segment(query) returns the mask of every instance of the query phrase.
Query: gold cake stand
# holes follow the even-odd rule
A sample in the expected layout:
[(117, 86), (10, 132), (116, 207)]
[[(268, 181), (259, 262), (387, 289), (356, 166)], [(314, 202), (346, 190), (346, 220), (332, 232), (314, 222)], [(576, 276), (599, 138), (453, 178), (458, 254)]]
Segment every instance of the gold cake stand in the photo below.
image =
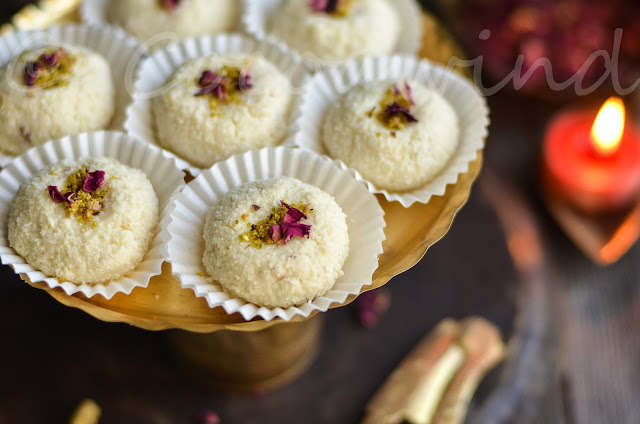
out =
[[(269, 388), (290, 380), (300, 374), (311, 361), (317, 349), (321, 325), (321, 315), (306, 319), (298, 317), (286, 324), (277, 319), (269, 322), (258, 319), (246, 322), (240, 314), (229, 315), (221, 308), (211, 309), (203, 298), (196, 297), (192, 290), (183, 290), (178, 280), (172, 275), (170, 265), (165, 262), (162, 275), (152, 278), (148, 288), (137, 288), (130, 295), (116, 294), (110, 301), (98, 295), (88, 299), (82, 293), (70, 296), (58, 289), (51, 289), (42, 283), (33, 285), (47, 292), (60, 303), (83, 311), (103, 321), (125, 323), (148, 330), (187, 330), (170, 332), (176, 350), (186, 368), (210, 386), (228, 389)], [(447, 233), (457, 213), (468, 200), (472, 186), (482, 168), (482, 153), (480, 152), (466, 173), (460, 176), (457, 183), (449, 186), (443, 196), (433, 197), (428, 204), (416, 204), (406, 209), (396, 202), (389, 202), (379, 195), (378, 199), (385, 212), (386, 228), (386, 239), (372, 283), (363, 292), (379, 288), (396, 276), (410, 269), (420, 261), (428, 249)], [(21, 29), (33, 29), (64, 21), (75, 21), (80, 0), (49, 0), (36, 7), (30, 7), (14, 17), (13, 25)], [(463, 57), (461, 51), (448, 33), (432, 15), (423, 13), (424, 39), (420, 56), (446, 65), (453, 56)], [(356, 297), (352, 296), (342, 303), (331, 307), (337, 308), (351, 303)], [(9, 32), (12, 28), (5, 26), (3, 30)]]

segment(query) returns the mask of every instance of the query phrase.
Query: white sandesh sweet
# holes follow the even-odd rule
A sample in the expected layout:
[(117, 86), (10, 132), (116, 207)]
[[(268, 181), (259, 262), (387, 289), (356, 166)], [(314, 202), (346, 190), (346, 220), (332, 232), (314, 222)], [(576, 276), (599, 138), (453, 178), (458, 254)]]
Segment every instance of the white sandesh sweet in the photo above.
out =
[(108, 11), (108, 21), (122, 27), (129, 33), (142, 42), (148, 41), (158, 34), (166, 33), (174, 35), (181, 39), (203, 35), (231, 31), (236, 26), (239, 19), (241, 9), (239, 0), (111, 0)]
[(282, 177), (243, 185), (227, 193), (213, 206), (208, 214), (204, 229), (205, 250), (203, 261), (209, 275), (230, 294), (260, 306), (285, 308), (304, 303), (324, 294), (332, 288), (338, 278), (343, 275), (342, 268), (349, 251), (349, 238), (345, 215), (332, 196), (318, 188), (293, 178)]
[(28, 51), (9, 61), (0, 71), (0, 151), (13, 156), (17, 156), (34, 146), (56, 138), (106, 128), (111, 122), (115, 108), (115, 91), (108, 62), (100, 55), (86, 48), (74, 47), (44, 47), (32, 51)]
[[(158, 199), (150, 182), (142, 171), (129, 167), (109, 158), (92, 158), (80, 161), (65, 160), (44, 168), (20, 186), (11, 204), (8, 225), (8, 239), (11, 247), (33, 267), (52, 277), (76, 283), (98, 284), (119, 278), (135, 268), (143, 259), (150, 246), (158, 220), (159, 208)], [(81, 177), (73, 179), (76, 189), (73, 193), (68, 187), (73, 174)]]
[(273, 35), (310, 60), (339, 61), (358, 56), (383, 55), (393, 51), (398, 41), (401, 29), (399, 16), (388, 0), (284, 0), (280, 10), (272, 14), (270, 27)]
[(411, 190), (422, 186), (440, 173), (454, 154), (458, 145), (460, 133), (458, 116), (453, 108), (442, 95), (415, 81), (408, 80), (359, 85), (345, 93), (339, 100), (330, 106), (324, 118), (322, 140), (330, 156), (343, 161), (380, 189), (399, 191)]
[[(213, 55), (191, 60), (178, 69), (167, 83), (168, 90), (151, 100), (157, 139), (159, 144), (199, 167), (206, 168), (233, 155), (256, 149), (280, 144), (286, 135), (288, 119), (292, 102), (292, 87), (287, 77), (270, 62), (261, 57), (239, 54), (226, 56)], [(236, 74), (230, 78), (225, 73), (225, 69)], [(205, 72), (212, 77), (206, 81)]]

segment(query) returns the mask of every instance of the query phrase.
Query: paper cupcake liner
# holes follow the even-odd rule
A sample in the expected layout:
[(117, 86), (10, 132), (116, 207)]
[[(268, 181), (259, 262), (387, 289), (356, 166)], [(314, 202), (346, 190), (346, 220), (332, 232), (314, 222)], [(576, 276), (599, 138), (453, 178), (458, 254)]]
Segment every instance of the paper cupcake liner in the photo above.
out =
[(89, 25), (96, 26), (102, 26), (109, 25), (107, 17), (109, 0), (83, 0), (80, 10), (80, 15), (83, 22)]
[[(27, 49), (39, 48), (45, 45), (75, 46), (86, 47), (102, 55), (109, 63), (115, 88), (116, 100), (114, 116), (108, 130), (121, 130), (124, 124), (126, 108), (131, 101), (131, 96), (125, 87), (125, 78), (132, 59), (140, 56), (139, 43), (120, 29), (109, 27), (100, 28), (83, 25), (64, 25), (41, 30), (11, 33), (0, 38), (0, 65), (5, 65), (12, 59)], [(0, 153), (0, 167), (7, 166), (15, 157)]]
[[(440, 93), (453, 107), (459, 119), (460, 129), (460, 137), (457, 149), (444, 169), (428, 183), (414, 190), (399, 192), (383, 190), (363, 178), (355, 169), (351, 171), (357, 179), (365, 181), (371, 193), (383, 194), (387, 200), (400, 202), (404, 207), (409, 207), (414, 203), (428, 203), (431, 197), (445, 194), (447, 185), (456, 183), (460, 175), (468, 171), (469, 163), (476, 159), (478, 151), (482, 149), (488, 132), (489, 112), (486, 100), (472, 83), (463, 77), (439, 65), (412, 57), (398, 56), (381, 57), (351, 60), (338, 67), (318, 73), (308, 83), (300, 100), (300, 105), (296, 112), (293, 128), (295, 135), (288, 139), (285, 144), (298, 146), (321, 154), (327, 154), (322, 139), (322, 127), (328, 107), (339, 99), (341, 95), (358, 84), (374, 84), (386, 81), (407, 78), (415, 79), (430, 88)], [(342, 169), (349, 168), (344, 163), (340, 162)]]
[[(423, 32), (422, 15), (420, 5), (414, 0), (390, 0), (389, 4), (396, 9), (401, 23), (401, 29), (400, 38), (393, 54), (412, 55), (416, 55), (421, 48)], [(281, 40), (270, 33), (269, 24), (271, 17), (282, 5), (284, 0), (244, 0), (244, 13), (242, 17), (243, 30), (259, 40), (269, 40), (295, 52), (299, 56), (304, 56), (304, 52), (299, 52), (289, 48), (285, 40)], [(310, 71), (318, 70), (326, 67), (305, 58), (304, 63)]]
[[(265, 320), (271, 320), (278, 317), (287, 321), (296, 316), (308, 317), (313, 311), (326, 311), (331, 305), (342, 303), (351, 295), (358, 295), (364, 287), (372, 283), (372, 276), (378, 265), (378, 257), (382, 252), (382, 243), (384, 239), (384, 212), (375, 198), (362, 183), (355, 180), (348, 172), (341, 169), (332, 161), (315, 153), (281, 146), (251, 151), (219, 163), (203, 173), (186, 187), (174, 202), (167, 225), (162, 231), (168, 239), (168, 251), (173, 273), (177, 275), (183, 287), (192, 289), (198, 297), (204, 297), (211, 308), (222, 307), (228, 314), (239, 313), (247, 320), (259, 317)], [(210, 208), (223, 194), (243, 184), (282, 176), (292, 177), (318, 187), (333, 196), (346, 215), (350, 241), (349, 255), (343, 267), (344, 274), (327, 294), (301, 305), (287, 308), (272, 308), (260, 307), (225, 293), (219, 285), (208, 281), (207, 272), (202, 261), (205, 245), (202, 235), (205, 221)]]
[[(109, 300), (117, 293), (130, 294), (135, 287), (147, 287), (151, 277), (161, 274), (161, 267), (167, 255), (166, 238), (159, 232), (166, 218), (167, 206), (184, 186), (184, 173), (176, 166), (175, 161), (160, 149), (135, 140), (120, 132), (93, 132), (67, 137), (35, 147), (14, 160), (10, 165), (0, 172), (0, 259), (4, 265), (8, 265), (26, 281), (32, 284), (43, 282), (50, 288), (60, 288), (69, 295), (82, 292), (88, 298), (99, 294)], [(142, 170), (147, 175), (159, 199), (160, 217), (154, 240), (143, 260), (135, 269), (119, 279), (95, 285), (74, 283), (48, 276), (28, 264), (9, 244), (7, 230), (10, 205), (20, 185), (29, 179), (42, 168), (65, 159), (79, 160), (91, 157), (106, 157), (113, 158), (126, 165)]]
[[(293, 86), (294, 98), (292, 109), (292, 116), (298, 102), (296, 93), (301, 92), (309, 77), (308, 73), (295, 57), (277, 45), (269, 42), (259, 42), (247, 36), (239, 34), (223, 34), (219, 35), (191, 38), (158, 50), (142, 62), (135, 80), (134, 89), (134, 101), (127, 110), (127, 117), (125, 125), (126, 132), (150, 144), (158, 145), (153, 117), (151, 99), (166, 89), (169, 78), (187, 61), (212, 54), (257, 53), (272, 63), (288, 77)], [(186, 160), (172, 153), (181, 168), (189, 171), (194, 176), (199, 175), (202, 169), (191, 164)]]

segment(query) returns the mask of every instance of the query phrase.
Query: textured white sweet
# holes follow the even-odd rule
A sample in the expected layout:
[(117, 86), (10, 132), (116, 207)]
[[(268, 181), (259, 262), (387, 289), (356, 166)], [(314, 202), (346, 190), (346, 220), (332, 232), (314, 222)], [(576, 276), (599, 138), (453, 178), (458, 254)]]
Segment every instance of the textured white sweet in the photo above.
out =
[(241, 0), (181, 0), (179, 6), (173, 11), (169, 11), (163, 7), (161, 0), (112, 0), (109, 12), (109, 21), (120, 26), (141, 41), (146, 42), (154, 36), (165, 32), (175, 34), (181, 39), (196, 36), (229, 31), (234, 29), (239, 18)]
[(374, 116), (368, 116), (370, 111), (378, 105), (393, 82), (389, 81), (371, 86), (360, 85), (349, 91), (327, 110), (323, 127), (323, 143), (331, 156), (344, 162), (361, 173), (363, 177), (382, 189), (400, 191), (414, 189), (426, 183), (438, 174), (444, 168), (455, 152), (459, 141), (459, 120), (452, 106), (438, 93), (429, 89), (415, 81), (408, 81), (414, 92), (415, 106), (410, 110), (419, 122), (408, 124), (404, 129), (395, 131), (395, 136)]
[[(250, 58), (244, 54), (233, 56), (210, 56), (189, 61), (178, 70), (167, 84), (168, 90), (151, 101), (158, 142), (163, 146), (199, 167), (206, 168), (233, 155), (255, 149), (279, 144), (285, 138), (292, 99), (292, 90), (290, 82), (273, 64), (257, 56)], [(199, 96), (194, 95), (199, 89), (197, 82), (204, 70), (217, 70), (226, 65), (239, 67), (250, 60), (249, 70), (253, 88), (240, 95), (241, 101), (217, 106), (215, 114), (211, 109), (210, 102), (211, 95)]]
[(394, 8), (389, 4), (389, 0), (354, 0), (349, 16), (339, 17), (328, 14), (315, 12), (310, 9), (307, 0), (285, 0), (285, 5), (271, 17), (271, 33), (310, 60), (343, 60), (357, 56), (380, 55), (391, 53), (394, 49), (398, 40), (400, 31), (400, 20)]
[[(8, 227), (8, 237), (11, 247), (32, 266), (50, 276), (73, 282), (94, 284), (116, 279), (132, 270), (141, 262), (151, 243), (158, 220), (158, 199), (150, 182), (142, 171), (128, 167), (112, 159), (97, 158), (77, 161), (66, 160), (45, 168), (21, 185), (11, 204)], [(104, 208), (94, 219), (97, 225), (68, 216), (63, 205), (54, 203), (46, 190), (49, 185), (63, 187), (69, 173), (78, 169), (84, 163), (92, 170), (100, 169), (106, 172), (104, 187), (107, 191)]]
[(41, 54), (43, 50), (36, 50), (20, 59), (16, 58), (12, 60), (0, 70), (0, 146), (0, 150), (7, 154), (17, 156), (35, 145), (65, 136), (107, 128), (112, 119), (115, 106), (115, 93), (109, 65), (102, 56), (85, 48), (66, 48), (78, 58), (70, 71), (66, 84), (45, 89), (24, 86), (24, 72), (27, 61), (34, 60)]
[[(283, 177), (244, 185), (226, 194), (211, 209), (207, 217), (204, 232), (206, 246), (203, 261), (208, 273), (232, 295), (260, 306), (284, 308), (306, 302), (324, 294), (332, 288), (338, 278), (343, 275), (342, 268), (349, 251), (349, 239), (345, 215), (332, 196), (316, 187), (303, 183), (296, 179)], [(248, 243), (240, 241), (239, 236), (248, 230), (248, 224), (258, 222), (268, 217), (272, 207), (280, 205), (280, 199), (291, 204), (300, 202), (309, 203), (314, 210), (303, 223), (311, 224), (310, 238), (294, 238), (285, 245), (265, 245), (261, 248), (250, 247)], [(262, 208), (257, 212), (253, 208), (254, 203)], [(242, 214), (248, 214), (246, 221), (242, 219)]]

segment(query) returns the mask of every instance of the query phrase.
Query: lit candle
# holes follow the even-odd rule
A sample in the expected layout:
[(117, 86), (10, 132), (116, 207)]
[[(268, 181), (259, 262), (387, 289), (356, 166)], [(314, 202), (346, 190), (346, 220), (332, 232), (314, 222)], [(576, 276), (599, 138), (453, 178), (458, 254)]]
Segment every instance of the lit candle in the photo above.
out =
[(640, 132), (636, 126), (625, 121), (625, 108), (620, 98), (610, 98), (597, 115), (592, 111), (569, 111), (563, 112), (553, 119), (546, 133), (543, 151), (543, 183), (546, 189), (557, 195), (582, 211), (589, 213), (598, 213), (618, 211), (630, 206), (638, 200), (640, 192)]

